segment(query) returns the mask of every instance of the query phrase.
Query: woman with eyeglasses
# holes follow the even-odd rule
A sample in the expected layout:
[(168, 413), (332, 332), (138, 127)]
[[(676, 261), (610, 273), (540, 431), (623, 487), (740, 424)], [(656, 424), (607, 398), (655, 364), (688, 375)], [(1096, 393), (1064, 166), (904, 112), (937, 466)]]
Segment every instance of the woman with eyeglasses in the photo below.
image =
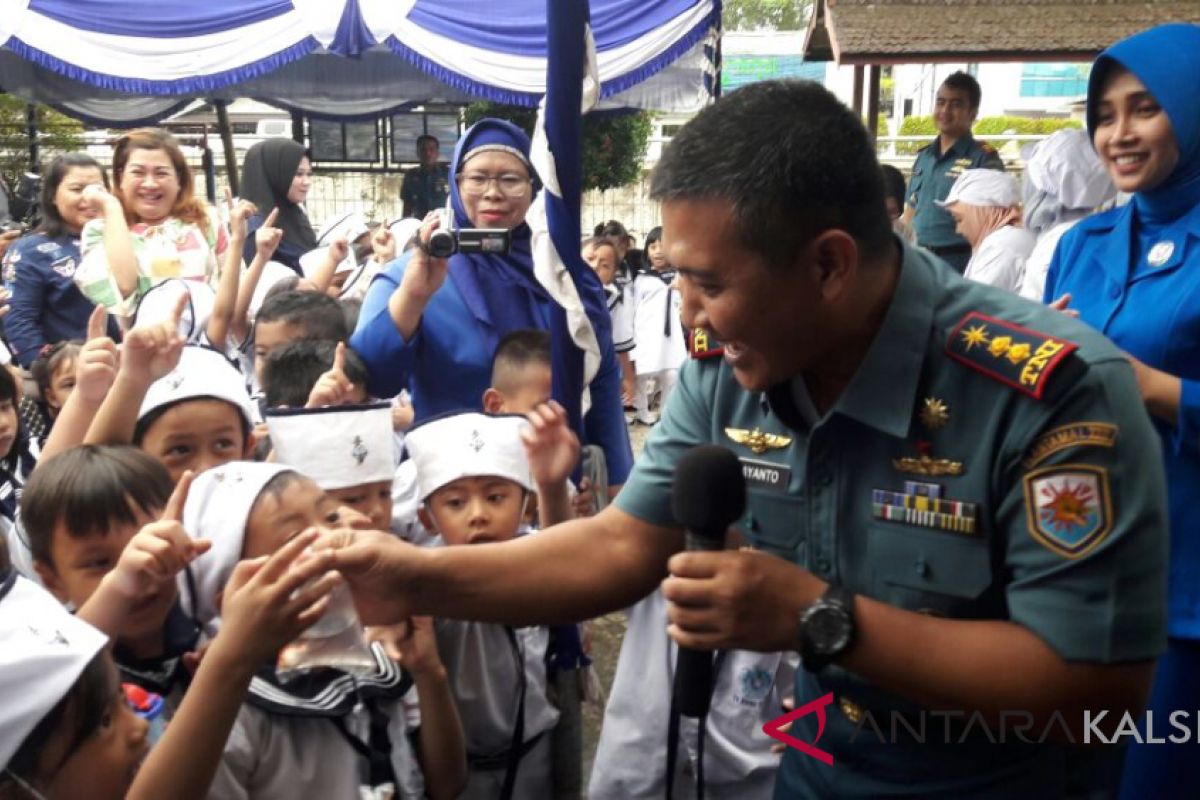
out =
[[(554, 301), (534, 276), (530, 229), (525, 219), (539, 185), (529, 159), (530, 140), (519, 128), (502, 120), (484, 119), (471, 128), (458, 143), (451, 167), (450, 190), (456, 228), (504, 228), (513, 232), (509, 254), (458, 253), (445, 260), (432, 257), (420, 246), (388, 265), (375, 280), (365, 298), (351, 346), (362, 356), (369, 370), (369, 390), (374, 396), (391, 397), (406, 387), (411, 393), (417, 422), (446, 411), (481, 407), (483, 392), (490, 386), (492, 357), (502, 336), (518, 329), (551, 330), (556, 315), (565, 322), (565, 310)], [(590, 385), (591, 409), (585, 417), (587, 440), (604, 448), (611, 485), (623, 483), (633, 463), (620, 396), (621, 371), (610, 343), (601, 355), (600, 369)], [(436, 213), (427, 217), (418, 235), (425, 243), (439, 224)]]

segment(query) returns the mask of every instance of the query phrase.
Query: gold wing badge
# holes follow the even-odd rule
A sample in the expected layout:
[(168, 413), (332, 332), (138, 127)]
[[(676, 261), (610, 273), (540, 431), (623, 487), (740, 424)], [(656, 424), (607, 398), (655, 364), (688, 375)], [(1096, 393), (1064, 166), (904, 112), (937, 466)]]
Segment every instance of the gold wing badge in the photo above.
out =
[(757, 428), (750, 430), (728, 427), (724, 431), (731, 440), (746, 447), (756, 454), (762, 454), (769, 450), (781, 449), (788, 446), (793, 442), (791, 437), (778, 434), (768, 433)]

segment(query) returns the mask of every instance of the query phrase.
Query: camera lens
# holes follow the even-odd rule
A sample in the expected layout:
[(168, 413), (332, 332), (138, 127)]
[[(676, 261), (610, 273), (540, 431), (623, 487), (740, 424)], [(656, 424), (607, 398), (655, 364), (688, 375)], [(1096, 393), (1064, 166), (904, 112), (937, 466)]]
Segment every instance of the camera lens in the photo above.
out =
[(453, 233), (443, 230), (436, 230), (430, 236), (428, 244), (428, 250), (430, 255), (437, 258), (446, 258), (454, 254), (457, 250), (457, 245)]

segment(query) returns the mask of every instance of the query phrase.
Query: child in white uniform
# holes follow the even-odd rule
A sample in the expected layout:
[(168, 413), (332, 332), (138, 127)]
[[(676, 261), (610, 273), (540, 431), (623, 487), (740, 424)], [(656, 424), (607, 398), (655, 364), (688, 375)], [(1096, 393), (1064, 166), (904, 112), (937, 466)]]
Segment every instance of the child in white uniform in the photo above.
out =
[(653, 425), (658, 420), (649, 412), (654, 390), (661, 391), (661, 407), (665, 407), (677, 380), (679, 369), (686, 357), (687, 345), (681, 317), (681, 295), (673, 286), (676, 271), (669, 265), (661, 242), (662, 228), (656, 226), (646, 238), (646, 251), (649, 269), (639, 272), (633, 283), (634, 311), (634, 364), (637, 377), (634, 397), (635, 423)]
[[(549, 634), (545, 627), (514, 628), (490, 623), (438, 620), (436, 626), (439, 651), (447, 667), (466, 737), (469, 771), (467, 790), (461, 797), (473, 800), (504, 800), (553, 797), (550, 735), (558, 719), (558, 713), (547, 698), (545, 657)], [(441, 537), (447, 547), (511, 540), (521, 532), (527, 502), (536, 485), (563, 485), (565, 475), (547, 476), (539, 465), (533, 473), (521, 438), (526, 418), (465, 412), (436, 418), (413, 428), (405, 442), (415, 466), (421, 503), (418, 513), (425, 528)]]

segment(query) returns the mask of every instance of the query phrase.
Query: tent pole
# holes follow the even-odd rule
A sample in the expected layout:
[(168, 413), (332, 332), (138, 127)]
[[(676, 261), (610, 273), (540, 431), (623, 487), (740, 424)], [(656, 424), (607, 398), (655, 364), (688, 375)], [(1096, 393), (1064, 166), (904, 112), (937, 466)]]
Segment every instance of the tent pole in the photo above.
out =
[(40, 173), (40, 152), (36, 105), (28, 104), (26, 108), (26, 129), (28, 140), (29, 172), (36, 174)]
[(863, 102), (862, 98), (864, 82), (864, 69), (863, 65), (859, 64), (854, 66), (853, 76), (852, 105), (853, 111), (861, 118), (863, 107)]
[(291, 111), (292, 139), (298, 143), (304, 145), (304, 125), (302, 112), (297, 111)]
[(869, 67), (869, 85), (867, 101), (867, 127), (872, 143), (876, 142), (879, 118), (881, 70), (881, 65), (874, 64)]
[(228, 101), (222, 100), (214, 100), (213, 104), (216, 111), (219, 131), (223, 146), (227, 173), (227, 182), (233, 196), (240, 196), (239, 177), (237, 161), (227, 109)]

